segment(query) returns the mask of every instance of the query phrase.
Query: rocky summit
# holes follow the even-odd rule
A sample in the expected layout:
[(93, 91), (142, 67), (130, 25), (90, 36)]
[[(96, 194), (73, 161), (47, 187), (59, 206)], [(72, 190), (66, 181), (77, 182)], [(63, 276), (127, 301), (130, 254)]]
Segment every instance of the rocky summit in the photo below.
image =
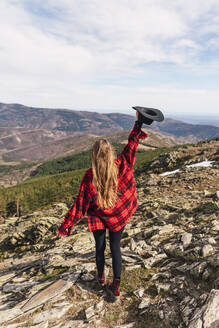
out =
[[(200, 154), (191, 147), (184, 151), (161, 156), (136, 173), (136, 184), (138, 195), (138, 209), (125, 228), (121, 242), (123, 265), (121, 287), (121, 296), (119, 302), (113, 303), (106, 293), (104, 288), (99, 287), (95, 279), (96, 268), (95, 261), (95, 245), (92, 233), (88, 231), (86, 217), (74, 227), (71, 236), (59, 239), (56, 235), (57, 226), (61, 223), (68, 209), (64, 203), (57, 203), (46, 209), (25, 216), (7, 218), (0, 226), (0, 248), (1, 252), (0, 273), (0, 328), (68, 328), (72, 327), (157, 328), (219, 328), (219, 277), (218, 273), (219, 259), (219, 206), (218, 149), (213, 151), (210, 142)], [(107, 236), (106, 261), (107, 280), (112, 279), (112, 263)], [(203, 160), (210, 165), (190, 165)], [(173, 170), (165, 175), (160, 174)]]

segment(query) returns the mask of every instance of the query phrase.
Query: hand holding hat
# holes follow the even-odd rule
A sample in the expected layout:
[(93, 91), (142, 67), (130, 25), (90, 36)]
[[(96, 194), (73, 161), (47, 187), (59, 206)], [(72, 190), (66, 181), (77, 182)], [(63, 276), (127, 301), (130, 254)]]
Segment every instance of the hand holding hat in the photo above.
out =
[(138, 121), (140, 121), (142, 123), (149, 125), (155, 120), (159, 122), (163, 121), (164, 119), (163, 113), (160, 110), (152, 108), (137, 106), (131, 108), (135, 109), (138, 113)]

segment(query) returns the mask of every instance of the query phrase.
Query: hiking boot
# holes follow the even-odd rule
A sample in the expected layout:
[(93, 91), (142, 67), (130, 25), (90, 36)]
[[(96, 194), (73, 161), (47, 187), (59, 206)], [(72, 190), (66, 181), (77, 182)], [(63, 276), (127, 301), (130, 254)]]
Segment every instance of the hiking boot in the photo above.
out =
[(105, 280), (105, 272), (103, 271), (100, 275), (97, 271), (96, 274), (96, 278), (99, 284), (99, 285), (103, 287), (104, 286), (106, 281)]
[(108, 284), (106, 286), (106, 292), (111, 296), (114, 301), (119, 299), (120, 297), (120, 279), (114, 279), (113, 282), (108, 282)]

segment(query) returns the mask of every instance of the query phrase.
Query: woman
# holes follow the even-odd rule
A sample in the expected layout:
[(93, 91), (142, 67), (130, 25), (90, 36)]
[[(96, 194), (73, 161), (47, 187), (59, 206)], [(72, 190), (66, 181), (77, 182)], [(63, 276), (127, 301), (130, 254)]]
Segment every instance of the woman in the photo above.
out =
[(92, 168), (88, 169), (85, 174), (81, 183), (79, 193), (74, 203), (65, 217), (63, 222), (58, 229), (58, 235), (69, 235), (74, 224), (79, 220), (87, 213), (88, 223), (89, 230), (93, 233), (95, 239), (96, 251), (97, 278), (99, 283), (103, 286), (105, 285), (104, 261), (104, 252), (106, 245), (106, 229), (109, 230), (110, 247), (112, 256), (113, 276), (113, 282), (109, 282), (106, 286), (106, 290), (116, 298), (120, 296), (120, 286), (122, 262), (120, 246), (120, 242), (124, 228), (137, 208), (137, 197), (134, 178), (133, 171), (139, 139), (144, 139), (148, 135), (141, 130), (142, 123), (138, 121), (138, 113), (136, 110), (136, 121), (128, 139), (128, 143), (121, 152), (120, 156), (116, 158), (114, 151), (110, 143), (105, 139), (100, 139), (93, 144), (92, 153)]

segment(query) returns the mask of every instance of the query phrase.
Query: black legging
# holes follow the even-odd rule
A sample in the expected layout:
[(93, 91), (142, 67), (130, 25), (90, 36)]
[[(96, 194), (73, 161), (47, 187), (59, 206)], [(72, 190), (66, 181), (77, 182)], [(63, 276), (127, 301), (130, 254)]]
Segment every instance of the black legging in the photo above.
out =
[[(120, 279), (121, 275), (122, 266), (122, 262), (120, 246), (120, 242), (122, 234), (123, 231), (125, 226), (123, 226), (120, 230), (115, 232), (111, 231), (109, 231), (110, 248), (111, 249), (112, 259), (112, 263), (113, 269), (114, 279)], [(97, 268), (99, 273), (103, 272), (105, 262), (104, 253), (106, 246), (106, 230), (94, 230), (93, 233), (95, 239), (96, 245), (96, 262)]]

